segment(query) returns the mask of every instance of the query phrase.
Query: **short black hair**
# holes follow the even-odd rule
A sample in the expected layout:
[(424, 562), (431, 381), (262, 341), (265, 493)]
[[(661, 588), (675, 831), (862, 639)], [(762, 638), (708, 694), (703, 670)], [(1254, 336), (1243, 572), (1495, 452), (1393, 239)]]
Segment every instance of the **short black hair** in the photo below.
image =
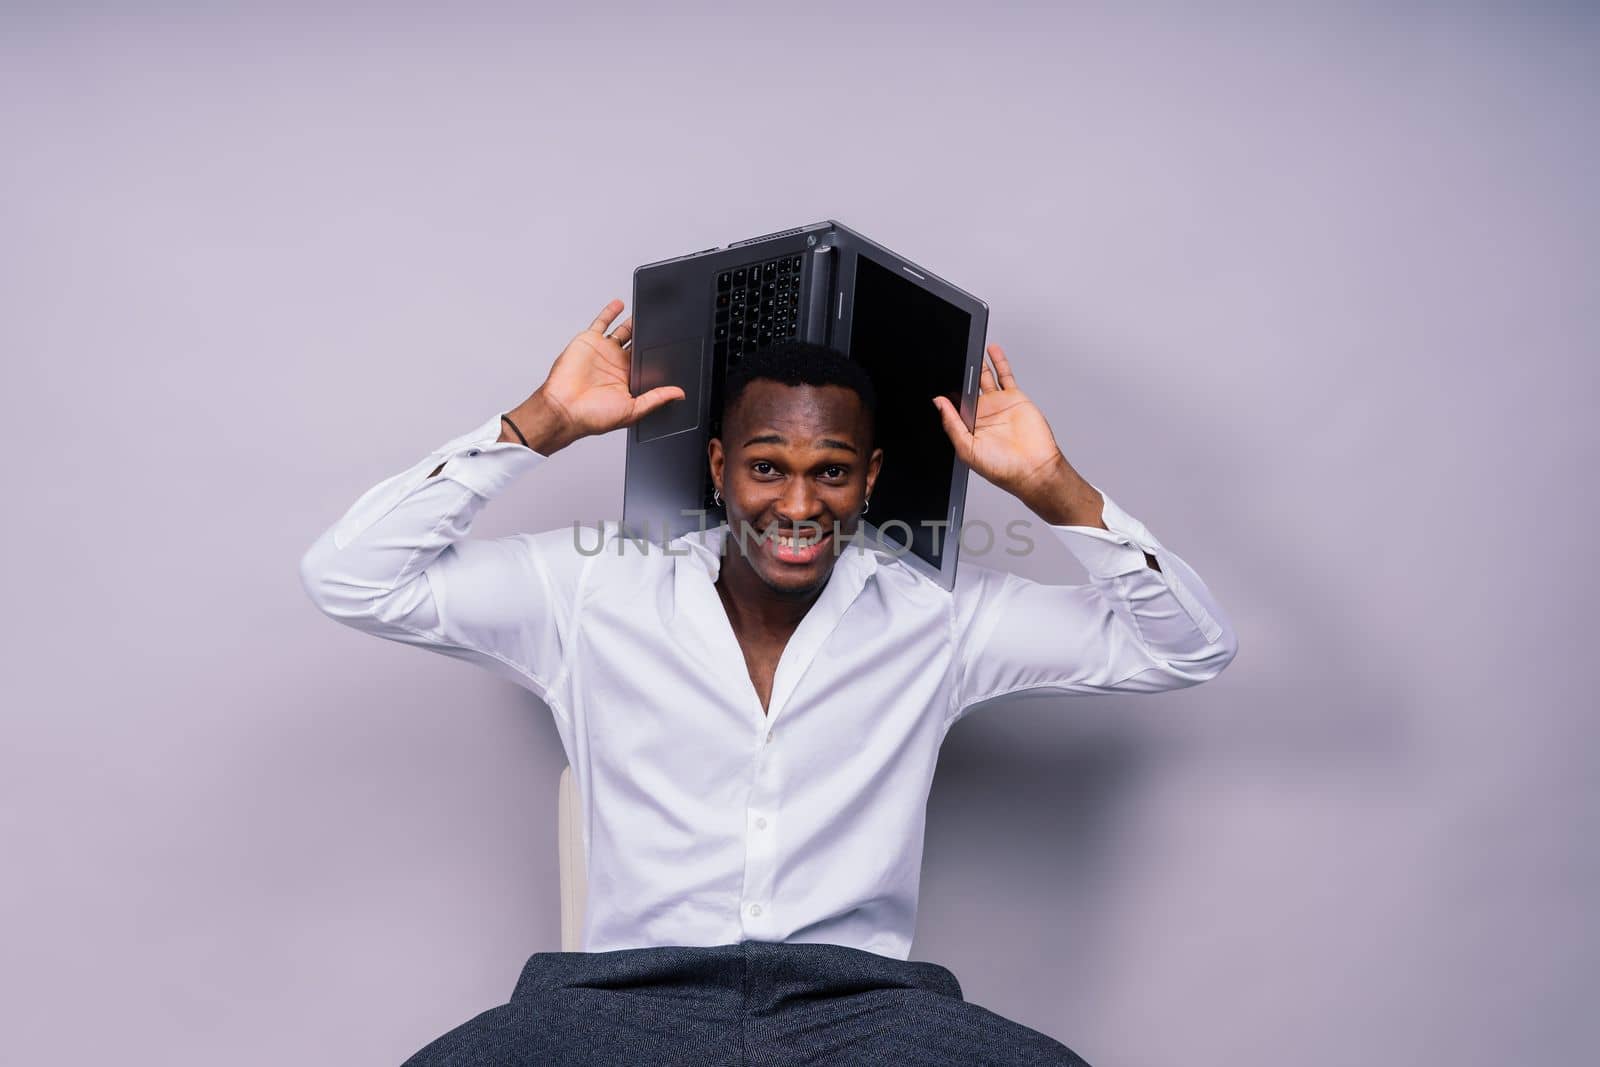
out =
[(746, 388), (752, 381), (769, 380), (792, 386), (807, 385), (815, 386), (836, 385), (855, 391), (869, 419), (869, 432), (876, 433), (877, 400), (871, 377), (863, 367), (830, 347), (818, 343), (794, 340), (782, 342), (748, 355), (729, 369), (725, 377), (721, 410), (718, 414), (718, 432)]

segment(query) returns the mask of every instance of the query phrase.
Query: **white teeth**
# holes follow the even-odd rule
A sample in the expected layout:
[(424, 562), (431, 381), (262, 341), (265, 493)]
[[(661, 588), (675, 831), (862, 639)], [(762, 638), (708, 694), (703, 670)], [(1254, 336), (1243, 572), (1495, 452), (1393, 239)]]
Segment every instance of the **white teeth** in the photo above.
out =
[(793, 548), (808, 547), (815, 544), (821, 540), (821, 535), (814, 535), (802, 537), (795, 535), (788, 535), (778, 534), (775, 539), (782, 545)]

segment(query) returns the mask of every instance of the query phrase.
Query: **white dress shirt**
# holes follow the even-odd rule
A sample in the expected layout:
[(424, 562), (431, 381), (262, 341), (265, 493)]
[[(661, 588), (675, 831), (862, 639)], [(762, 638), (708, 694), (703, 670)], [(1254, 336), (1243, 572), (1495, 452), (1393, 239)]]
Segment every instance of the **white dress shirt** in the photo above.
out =
[(319, 610), (359, 630), (480, 664), (538, 695), (552, 710), (581, 800), (589, 892), (582, 943), (587, 952), (665, 945), (718, 945), (747, 940), (831, 943), (908, 959), (916, 916), (927, 798), (940, 745), (953, 723), (984, 701), (1026, 689), (1075, 694), (1172, 690), (1213, 679), (1236, 654), (1233, 630), (1196, 573), (1102, 492), (1106, 529), (1048, 526), (1084, 566), (1089, 584), (1041, 584), (962, 560), (953, 593), (934, 585), (888, 551), (847, 548), (782, 653), (765, 714), (716, 589), (724, 525), (643, 550), (606, 522), (604, 550), (596, 523), (488, 540), (466, 538), (478, 510), (520, 476), (548, 460), (518, 443), (501, 443), (499, 414), (365, 493), (305, 554), (300, 573)]

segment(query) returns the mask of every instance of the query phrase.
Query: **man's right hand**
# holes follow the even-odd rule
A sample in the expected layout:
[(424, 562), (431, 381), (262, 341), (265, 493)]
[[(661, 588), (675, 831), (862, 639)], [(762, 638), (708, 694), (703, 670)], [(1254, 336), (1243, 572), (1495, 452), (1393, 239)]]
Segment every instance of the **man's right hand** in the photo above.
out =
[[(529, 447), (547, 456), (578, 439), (628, 426), (655, 410), (686, 395), (682, 389), (673, 385), (654, 388), (636, 397), (629, 390), (630, 355), (627, 347), (632, 341), (632, 316), (621, 323), (609, 336), (605, 331), (621, 312), (624, 302), (612, 299), (585, 330), (576, 336), (557, 357), (545, 381), (527, 400), (507, 414), (526, 437)], [(519, 441), (509, 426), (502, 425), (501, 441)]]

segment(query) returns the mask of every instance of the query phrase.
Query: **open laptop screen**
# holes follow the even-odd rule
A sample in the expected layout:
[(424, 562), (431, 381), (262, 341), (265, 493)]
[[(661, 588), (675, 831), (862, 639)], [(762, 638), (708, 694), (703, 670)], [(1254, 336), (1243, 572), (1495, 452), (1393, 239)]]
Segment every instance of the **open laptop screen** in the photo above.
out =
[(960, 407), (972, 315), (927, 291), (903, 275), (860, 254), (857, 261), (848, 356), (863, 365), (872, 379), (879, 404), (875, 444), (884, 450), (884, 460), (866, 520), (877, 526), (887, 544), (905, 547), (906, 529), (890, 521), (897, 520), (910, 528), (910, 552), (940, 569), (952, 535), (944, 524), (950, 513), (950, 495), (956, 459), (931, 398), (941, 394)]

